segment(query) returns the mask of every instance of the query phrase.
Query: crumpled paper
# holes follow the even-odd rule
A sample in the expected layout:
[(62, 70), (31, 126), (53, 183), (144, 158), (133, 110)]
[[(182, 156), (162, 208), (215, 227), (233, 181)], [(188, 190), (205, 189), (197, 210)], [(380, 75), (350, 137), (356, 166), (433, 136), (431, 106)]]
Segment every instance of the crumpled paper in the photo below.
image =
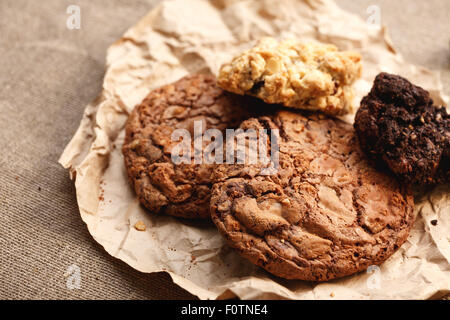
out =
[[(107, 67), (102, 91), (99, 97), (87, 106), (79, 128), (59, 160), (75, 181), (76, 193), (81, 216), (95, 240), (103, 246), (108, 253), (142, 272), (168, 271), (175, 283), (202, 299), (230, 298), (236, 296), (243, 299), (258, 298), (319, 299), (422, 299), (442, 296), (450, 291), (450, 189), (448, 185), (440, 186), (416, 199), (417, 220), (406, 243), (389, 259), (378, 268), (348, 277), (324, 283), (314, 283), (276, 278), (248, 262), (227, 246), (210, 221), (189, 221), (147, 212), (141, 207), (127, 180), (121, 150), (124, 137), (124, 125), (130, 111), (153, 89), (192, 73), (211, 73), (216, 75), (221, 64), (229, 60), (237, 53), (252, 46), (262, 36), (285, 38), (313, 39), (334, 44), (343, 50), (356, 50), (363, 55), (363, 76), (355, 85), (355, 106), (370, 89), (374, 78), (381, 71), (400, 74), (430, 91), (436, 103), (445, 103), (448, 99), (441, 94), (442, 86), (438, 76), (422, 68), (407, 64), (395, 50), (386, 33), (386, 29), (368, 24), (356, 16), (341, 10), (332, 0), (260, 0), (232, 1), (175, 0), (161, 3), (110, 47), (107, 54)], [(145, 232), (137, 231), (133, 226), (140, 219), (147, 227)], [(344, 118), (352, 123), (353, 114)]]

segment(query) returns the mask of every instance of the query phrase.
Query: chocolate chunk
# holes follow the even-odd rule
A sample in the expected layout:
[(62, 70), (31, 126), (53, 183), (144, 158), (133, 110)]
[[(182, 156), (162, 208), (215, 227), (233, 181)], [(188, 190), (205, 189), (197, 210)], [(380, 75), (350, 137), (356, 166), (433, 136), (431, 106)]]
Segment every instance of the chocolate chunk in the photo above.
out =
[(361, 105), (356, 115), (354, 125), (362, 148), (379, 166), (386, 166), (404, 182), (408, 184), (427, 185), (446, 182), (450, 181), (450, 118), (445, 108), (433, 105), (433, 101), (427, 91), (420, 87), (414, 85), (406, 79), (399, 76), (385, 73), (380, 73), (376, 78), (372, 89), (368, 95), (362, 99)]

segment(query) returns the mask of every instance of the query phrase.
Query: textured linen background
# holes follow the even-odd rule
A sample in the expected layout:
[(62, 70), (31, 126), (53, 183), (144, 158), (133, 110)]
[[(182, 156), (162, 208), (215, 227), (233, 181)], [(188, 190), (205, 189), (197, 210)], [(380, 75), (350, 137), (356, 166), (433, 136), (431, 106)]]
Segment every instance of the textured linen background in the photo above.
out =
[[(108, 0), (45, 0), (41, 1), (23, 0), (0, 0), (0, 145), (0, 271), (0, 299), (188, 299), (194, 297), (174, 284), (166, 274), (144, 274), (134, 270), (124, 263), (111, 257), (92, 239), (79, 215), (73, 186), (66, 171), (56, 161), (77, 128), (85, 106), (100, 92), (104, 70), (105, 49), (152, 8), (159, 0), (134, 0), (130, 1)], [(344, 8), (365, 18), (369, 5), (380, 5), (382, 23), (387, 26), (396, 47), (408, 62), (441, 71), (446, 95), (450, 95), (450, 22), (447, 18), (450, 2), (446, 0), (421, 1), (417, 0), (335, 0)], [(72, 4), (81, 6), (81, 30), (70, 30), (66, 28), (67, 7)], [(68, 290), (66, 286), (66, 270), (73, 263), (81, 269), (81, 289)]]

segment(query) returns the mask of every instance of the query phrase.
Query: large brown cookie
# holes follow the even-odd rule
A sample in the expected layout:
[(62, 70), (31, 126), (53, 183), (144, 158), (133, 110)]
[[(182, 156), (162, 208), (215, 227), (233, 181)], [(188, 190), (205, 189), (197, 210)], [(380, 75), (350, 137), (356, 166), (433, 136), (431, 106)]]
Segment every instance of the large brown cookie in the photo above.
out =
[(275, 275), (283, 278), (322, 281), (349, 275), (381, 263), (393, 254), (405, 241), (413, 222), (413, 196), (391, 176), (378, 172), (369, 165), (360, 149), (351, 126), (341, 121), (318, 115), (303, 116), (297, 113), (281, 111), (273, 116), (249, 119), (241, 125), (241, 129), (278, 129), (280, 134), (279, 145), (279, 167), (277, 173), (265, 176), (260, 174), (261, 165), (219, 165), (215, 173), (218, 182), (214, 185), (211, 201), (211, 213), (213, 221), (232, 247), (238, 250), (241, 255)]
[(180, 141), (170, 139), (175, 128), (188, 130), (194, 142), (194, 121), (201, 121), (203, 132), (208, 129), (217, 129), (221, 131), (238, 126), (242, 120), (248, 118), (249, 114), (246, 108), (253, 102), (247, 98), (229, 94), (217, 87), (215, 80), (212, 76), (196, 75), (190, 76), (151, 92), (140, 105), (133, 110), (126, 125), (126, 135), (123, 151), (124, 158), (129, 178), (141, 203), (152, 212), (157, 213), (161, 212), (179, 217), (190, 218), (209, 218), (209, 205), (212, 182), (211, 175), (214, 164), (194, 164), (194, 153), (192, 149), (192, 162), (174, 165), (171, 155), (172, 150)]

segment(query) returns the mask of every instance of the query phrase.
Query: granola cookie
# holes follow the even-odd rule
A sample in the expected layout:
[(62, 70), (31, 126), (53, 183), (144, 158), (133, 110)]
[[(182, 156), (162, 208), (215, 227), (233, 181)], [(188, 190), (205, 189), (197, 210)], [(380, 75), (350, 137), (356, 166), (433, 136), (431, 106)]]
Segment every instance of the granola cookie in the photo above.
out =
[(352, 111), (353, 91), (351, 85), (361, 74), (361, 57), (358, 53), (347, 51), (341, 52), (333, 45), (309, 42), (305, 43), (293, 40), (278, 41), (272, 38), (263, 38), (251, 49), (234, 58), (231, 62), (226, 64), (221, 67), (218, 78), (218, 85), (226, 90), (242, 95), (246, 94), (257, 97), (268, 103), (281, 104), (288, 107), (310, 110), (319, 110), (331, 115), (342, 115)]
[(153, 91), (132, 112), (126, 125), (126, 135), (123, 147), (123, 153), (128, 176), (142, 205), (152, 212), (157, 213), (164, 213), (175, 216), (187, 218), (209, 218), (209, 205), (212, 182), (211, 175), (214, 165), (210, 164), (194, 164), (193, 137), (190, 163), (173, 164), (171, 155), (172, 149), (179, 144), (178, 140), (173, 141), (171, 137), (174, 129), (186, 129), (194, 138), (194, 122), (199, 121), (202, 125), (202, 133), (208, 129), (224, 130), (238, 126), (242, 120), (249, 116), (247, 109), (253, 102), (248, 99), (228, 93), (217, 87), (215, 79), (211, 76), (196, 75), (184, 78), (174, 83)]
[(351, 126), (341, 121), (318, 115), (304, 115), (287, 111), (282, 111), (273, 116), (249, 119), (240, 126), (244, 129), (254, 129), (279, 130), (279, 171), (272, 175), (259, 175), (258, 163), (252, 167), (240, 165), (229, 166), (219, 165), (215, 172), (217, 182), (213, 188), (211, 202), (211, 213), (213, 221), (230, 246), (238, 250), (241, 255), (274, 275), (288, 279), (299, 279), (311, 281), (324, 281), (349, 275), (366, 269), (371, 265), (379, 265), (392, 255), (405, 241), (414, 220), (412, 195), (391, 176), (377, 171), (369, 164), (360, 148)]
[(450, 117), (444, 107), (433, 106), (433, 101), (427, 91), (411, 83), (406, 79), (396, 75), (381, 73), (376, 77), (372, 90), (361, 102), (361, 106), (356, 115), (354, 126), (358, 135), (363, 150), (380, 165), (386, 166), (404, 182), (410, 184), (425, 185), (450, 181)]

